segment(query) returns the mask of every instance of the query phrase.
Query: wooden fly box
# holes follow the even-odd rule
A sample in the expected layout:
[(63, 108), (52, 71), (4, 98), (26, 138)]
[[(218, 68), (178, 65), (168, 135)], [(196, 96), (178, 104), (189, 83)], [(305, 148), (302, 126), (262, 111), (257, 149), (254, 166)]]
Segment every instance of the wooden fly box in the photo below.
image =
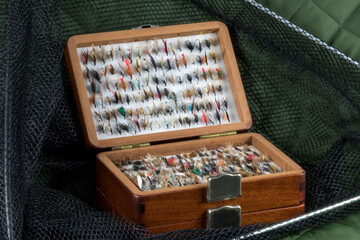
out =
[(97, 156), (96, 170), (98, 203), (106, 210), (142, 225), (156, 233), (187, 228), (221, 227), (281, 221), (304, 213), (305, 185), (305, 173), (303, 169), (258, 133), (240, 133), (250, 128), (252, 120), (227, 27), (222, 22), (206, 22), (164, 27), (148, 27), (124, 31), (73, 36), (68, 40), (65, 52), (85, 139), (89, 148), (103, 150)]

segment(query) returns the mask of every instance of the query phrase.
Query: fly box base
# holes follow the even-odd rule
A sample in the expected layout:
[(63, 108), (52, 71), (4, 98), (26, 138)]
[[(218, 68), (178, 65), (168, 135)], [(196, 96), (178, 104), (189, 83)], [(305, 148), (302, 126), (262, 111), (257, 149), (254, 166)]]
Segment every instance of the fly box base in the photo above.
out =
[[(277, 148), (259, 134), (253, 133), (242, 133), (251, 127), (252, 120), (227, 27), (222, 22), (207, 22), (173, 26), (144, 28), (114, 32), (71, 36), (66, 45), (65, 54), (87, 147), (103, 151), (97, 155), (96, 172), (98, 202), (103, 208), (158, 233), (187, 228), (212, 228), (281, 221), (295, 216), (304, 212), (305, 188), (305, 171)], [(181, 159), (169, 158), (156, 167), (143, 156), (177, 156), (192, 152), (199, 153), (204, 147), (219, 158), (213, 168), (209, 168), (207, 160), (184, 164)], [(235, 160), (231, 158), (225, 165), (219, 150), (226, 145), (238, 149), (244, 157), (244, 167), (232, 165)], [(135, 166), (140, 160), (152, 167), (146, 175), (137, 170), (128, 171), (136, 178), (131, 179), (121, 171), (119, 165), (124, 159)], [(255, 147), (261, 154), (260, 159), (269, 158), (276, 166), (269, 164), (253, 168), (253, 154), (241, 152), (244, 144)], [(161, 175), (163, 170), (172, 167), (177, 168), (176, 163), (180, 164), (184, 172)], [(188, 185), (183, 179), (199, 183)], [(144, 188), (149, 181), (152, 187)], [(270, 168), (276, 172), (269, 174)], [(166, 163), (162, 170), (159, 166)]]
[[(268, 210), (245, 213), (241, 214), (241, 226), (252, 224), (261, 223), (267, 223), (278, 222), (292, 218), (304, 213), (305, 208), (305, 204), (300, 204), (300, 205), (289, 207), (280, 208)], [(207, 228), (207, 220), (194, 220), (196, 221), (191, 221), (179, 223), (161, 225), (159, 226), (148, 227), (146, 228), (156, 234), (185, 229), (192, 229)], [(99, 188), (97, 188), (97, 200), (101, 207), (106, 211), (116, 215), (121, 216), (117, 209)]]
[[(105, 152), (98, 154), (96, 167), (97, 181), (97, 191), (99, 202), (104, 208), (158, 233), (167, 230), (182, 228), (204, 226), (208, 225), (208, 209), (216, 209), (225, 206), (241, 206), (241, 223), (244, 224), (280, 221), (295, 216), (304, 212), (305, 184), (305, 171), (273, 145), (260, 135), (255, 133), (246, 133), (235, 135), (163, 144), (139, 148)], [(141, 192), (119, 169), (113, 162), (121, 158), (128, 157), (132, 159), (136, 159), (147, 154), (169, 155), (182, 152), (196, 151), (205, 147), (209, 149), (216, 149), (229, 142), (235, 145), (239, 143), (252, 145), (274, 161), (284, 172), (258, 176), (247, 177), (241, 178), (241, 196), (234, 199), (212, 202), (207, 202), (207, 183), (201, 184)]]

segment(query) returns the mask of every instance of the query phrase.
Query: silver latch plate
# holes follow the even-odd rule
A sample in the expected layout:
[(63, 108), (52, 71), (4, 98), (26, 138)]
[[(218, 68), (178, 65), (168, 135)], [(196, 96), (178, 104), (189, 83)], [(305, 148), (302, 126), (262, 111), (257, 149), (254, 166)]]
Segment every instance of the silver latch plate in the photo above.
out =
[(207, 228), (216, 228), (235, 227), (239, 227), (241, 224), (241, 208), (238, 204), (233, 206), (224, 206), (219, 208), (213, 209), (208, 209), (207, 212)]
[(208, 179), (207, 192), (207, 202), (211, 202), (227, 200), (236, 198), (240, 196), (241, 196), (241, 175), (239, 174), (223, 174), (225, 175), (213, 176)]

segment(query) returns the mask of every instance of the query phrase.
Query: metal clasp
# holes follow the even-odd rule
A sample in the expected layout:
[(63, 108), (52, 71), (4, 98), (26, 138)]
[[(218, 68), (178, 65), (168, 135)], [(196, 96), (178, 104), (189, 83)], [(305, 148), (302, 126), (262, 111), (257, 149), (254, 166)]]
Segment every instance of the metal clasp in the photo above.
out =
[[(207, 202), (211, 202), (227, 200), (236, 198), (241, 196), (241, 174), (224, 174), (226, 175), (213, 176), (208, 179), (207, 192)], [(241, 222), (241, 208), (238, 204), (234, 206), (224, 206), (217, 208), (207, 209), (207, 228), (235, 227), (240, 226)]]
[(213, 176), (208, 179), (207, 192), (207, 202), (212, 202), (232, 199), (236, 198), (240, 196), (241, 196), (241, 175), (239, 174), (224, 174), (226, 175)]
[(239, 227), (241, 224), (241, 208), (238, 204), (234, 206), (224, 206), (219, 208), (213, 209), (208, 209), (207, 212), (207, 228), (214, 228), (235, 227)]

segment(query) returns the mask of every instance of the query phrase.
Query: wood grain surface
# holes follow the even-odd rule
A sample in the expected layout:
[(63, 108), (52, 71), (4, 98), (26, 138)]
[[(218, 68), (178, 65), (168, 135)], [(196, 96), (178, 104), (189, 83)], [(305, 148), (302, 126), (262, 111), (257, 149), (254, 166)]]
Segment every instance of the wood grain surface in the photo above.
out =
[[(300, 204), (300, 205), (275, 209), (259, 211), (244, 213), (241, 214), (241, 226), (258, 223), (266, 223), (277, 222), (292, 218), (304, 213), (305, 211), (305, 204)], [(185, 229), (195, 229), (206, 228), (207, 222), (206, 218), (205, 219), (197, 220), (184, 222), (180, 222), (171, 224), (167, 224), (156, 226), (146, 227), (146, 224), (144, 224), (145, 227), (156, 234)], [(99, 201), (103, 209), (116, 215), (122, 216), (121, 215), (106, 197), (101, 190), (97, 189), (98, 202)]]

